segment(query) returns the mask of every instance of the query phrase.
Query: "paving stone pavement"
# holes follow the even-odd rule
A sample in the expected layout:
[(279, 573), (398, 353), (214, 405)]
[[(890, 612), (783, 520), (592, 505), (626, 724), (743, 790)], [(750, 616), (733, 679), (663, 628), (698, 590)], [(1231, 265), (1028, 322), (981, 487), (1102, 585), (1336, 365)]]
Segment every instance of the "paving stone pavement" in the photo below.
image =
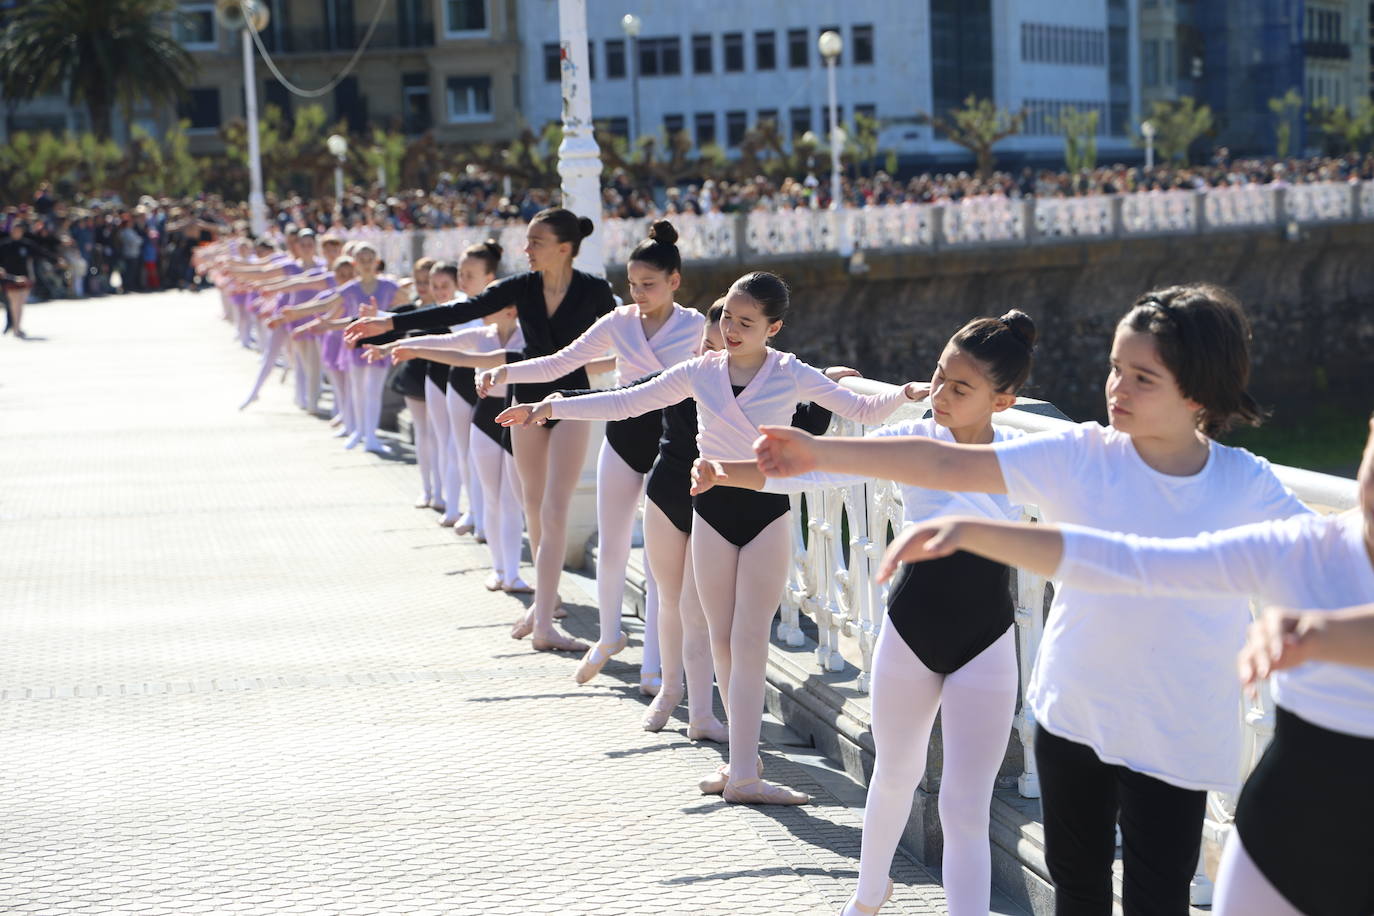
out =
[[(399, 448), (394, 459), (343, 450), (322, 422), (290, 407), (290, 388), (273, 376), (260, 402), (238, 413), (258, 357), (232, 344), (214, 292), (125, 297), (34, 306), (26, 316), (33, 341), (0, 340), (0, 716), (6, 751), (0, 807), (0, 914), (300, 914), (829, 914), (839, 912), (856, 872), (861, 812), (843, 805), (802, 768), (767, 749), (769, 774), (816, 796), (804, 809), (749, 809), (699, 795), (694, 783), (722, 760), (723, 749), (687, 742), (682, 718), (655, 736), (638, 729), (645, 704), (634, 685), (636, 650), (614, 660), (594, 685), (576, 687), (570, 657), (540, 654), (506, 636), (521, 602), (482, 588), (484, 549), (437, 526), (434, 513), (411, 508), (418, 477)], [(942, 912), (944, 898), (926, 870), (899, 857), (899, 890), (884, 914)], [(567, 628), (587, 638), (595, 625), (593, 608), (574, 604)]]

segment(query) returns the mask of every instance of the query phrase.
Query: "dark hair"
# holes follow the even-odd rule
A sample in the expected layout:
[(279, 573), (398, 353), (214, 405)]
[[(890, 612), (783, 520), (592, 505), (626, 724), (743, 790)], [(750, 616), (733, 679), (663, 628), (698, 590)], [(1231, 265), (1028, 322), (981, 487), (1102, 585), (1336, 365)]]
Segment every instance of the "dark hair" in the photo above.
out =
[(648, 237), (640, 242), (631, 253), (629, 260), (644, 263), (666, 273), (680, 272), (682, 263), (681, 255), (677, 247), (678, 234), (672, 223), (667, 220), (655, 220), (650, 227)]
[(433, 264), (430, 270), (431, 279), (435, 273), (446, 274), (451, 278), (455, 285), (458, 283), (459, 267), (456, 262), (448, 260), (437, 260)]
[(573, 257), (579, 253), (581, 240), (593, 233), (594, 223), (588, 217), (579, 217), (570, 210), (559, 207), (552, 207), (539, 211), (531, 220), (531, 224), (547, 224), (560, 243), (571, 243)]
[(471, 257), (483, 261), (489, 274), (496, 275), (503, 255), (503, 247), (493, 238), (488, 238), (484, 242), (471, 245), (463, 251), (462, 258)]
[(709, 308), (707, 314), (708, 322), (714, 324), (719, 322), (724, 312), (724, 298), (716, 300)]
[(756, 271), (745, 275), (734, 282), (732, 289), (743, 293), (756, 301), (767, 318), (771, 321), (781, 320), (785, 315), (790, 305), (790, 291), (783, 278), (768, 272)]
[(1238, 300), (1226, 290), (1212, 284), (1187, 284), (1151, 291), (1139, 298), (1118, 326), (1153, 336), (1161, 360), (1173, 375), (1183, 396), (1203, 405), (1198, 420), (1199, 429), (1210, 438), (1224, 432), (1238, 422), (1257, 427), (1265, 418), (1262, 410), (1247, 391), (1251, 368), (1249, 348), (1251, 329)]
[(1013, 309), (998, 318), (985, 317), (971, 320), (952, 337), (950, 342), (977, 360), (982, 365), (996, 392), (1016, 393), (1026, 381), (1030, 373), (1037, 331), (1033, 321), (1023, 312)]

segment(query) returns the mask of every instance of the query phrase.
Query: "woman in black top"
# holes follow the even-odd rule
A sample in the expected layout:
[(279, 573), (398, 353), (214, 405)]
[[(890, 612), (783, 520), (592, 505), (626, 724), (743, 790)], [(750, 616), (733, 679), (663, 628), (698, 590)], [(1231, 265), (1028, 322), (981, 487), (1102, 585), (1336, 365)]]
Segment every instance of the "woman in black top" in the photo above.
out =
[(26, 337), (22, 329), (22, 312), (32, 287), (33, 259), (40, 258), (56, 261), (56, 257), (27, 235), (28, 223), (16, 219), (11, 225), (8, 237), (0, 242), (0, 284), (7, 299), (7, 320), (5, 332), (13, 331), (15, 336), (22, 339)]
[[(553, 354), (580, 336), (595, 320), (613, 309), (615, 302), (606, 280), (572, 268), (581, 240), (592, 232), (592, 222), (560, 207), (538, 212), (529, 225), (525, 250), (532, 270), (499, 281), (468, 301), (418, 310), (403, 316), (358, 320), (347, 330), (350, 342), (385, 331), (460, 324), (515, 304), (529, 358)], [(585, 458), (591, 430), (586, 423), (564, 422), (512, 430), (512, 441), (536, 568), (536, 598), (530, 613), (516, 623), (511, 635), (516, 639), (532, 634), (534, 649), (586, 652), (587, 646), (555, 629), (553, 616), (564, 557), (568, 510)], [(540, 401), (553, 390), (588, 387), (587, 371), (581, 368), (551, 383), (517, 386), (516, 401)]]

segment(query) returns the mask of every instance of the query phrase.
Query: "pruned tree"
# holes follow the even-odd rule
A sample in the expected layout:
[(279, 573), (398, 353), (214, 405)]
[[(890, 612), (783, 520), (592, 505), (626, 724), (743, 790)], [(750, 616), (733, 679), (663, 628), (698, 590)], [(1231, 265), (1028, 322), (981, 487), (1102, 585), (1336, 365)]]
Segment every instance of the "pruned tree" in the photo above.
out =
[(993, 172), (995, 164), (993, 149), (996, 143), (1021, 132), (1025, 117), (1024, 111), (1012, 112), (998, 107), (989, 99), (980, 99), (971, 94), (966, 99), (962, 108), (949, 110), (948, 119), (932, 115), (929, 119), (936, 130), (952, 142), (974, 153), (978, 175), (985, 177)]
[(1322, 132), (1328, 153), (1334, 155), (1350, 152), (1361, 152), (1374, 134), (1374, 104), (1368, 98), (1360, 97), (1351, 106), (1333, 105), (1324, 97), (1318, 100), (1309, 113), (1310, 122)]
[(1302, 112), (1304, 101), (1296, 89), (1290, 88), (1283, 96), (1269, 99), (1268, 106), (1276, 118), (1275, 126), (1276, 156), (1281, 159), (1287, 158), (1290, 153), (1293, 129)]
[(1064, 137), (1066, 170), (1073, 174), (1092, 170), (1097, 165), (1097, 134), (1099, 122), (1099, 112), (1093, 108), (1083, 112), (1071, 107), (1061, 112), (1060, 127)]
[[(1154, 146), (1162, 160), (1186, 163), (1189, 149), (1197, 139), (1212, 132), (1214, 124), (1214, 117), (1211, 107), (1205, 104), (1199, 106), (1191, 96), (1184, 96), (1175, 101), (1157, 101), (1153, 103), (1148, 119), (1155, 128)], [(1146, 141), (1138, 133), (1132, 135), (1135, 145), (1143, 147)]]

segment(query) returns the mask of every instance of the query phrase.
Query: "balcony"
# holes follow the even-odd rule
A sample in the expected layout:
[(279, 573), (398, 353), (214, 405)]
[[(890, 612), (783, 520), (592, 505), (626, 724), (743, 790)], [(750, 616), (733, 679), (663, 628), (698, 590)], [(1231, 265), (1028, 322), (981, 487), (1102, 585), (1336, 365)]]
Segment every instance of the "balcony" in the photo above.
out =
[(1303, 42), (1304, 57), (1313, 58), (1347, 60), (1351, 59), (1351, 48), (1348, 43), (1335, 41), (1327, 41), (1307, 40)]
[[(327, 53), (331, 52), (352, 53), (366, 34), (366, 25), (358, 24), (350, 27), (332, 28), (322, 26), (269, 29), (261, 35), (269, 51), (285, 54)], [(384, 22), (378, 25), (368, 45), (369, 50), (394, 50), (432, 47), (434, 43), (434, 24), (429, 21), (414, 23)]]

